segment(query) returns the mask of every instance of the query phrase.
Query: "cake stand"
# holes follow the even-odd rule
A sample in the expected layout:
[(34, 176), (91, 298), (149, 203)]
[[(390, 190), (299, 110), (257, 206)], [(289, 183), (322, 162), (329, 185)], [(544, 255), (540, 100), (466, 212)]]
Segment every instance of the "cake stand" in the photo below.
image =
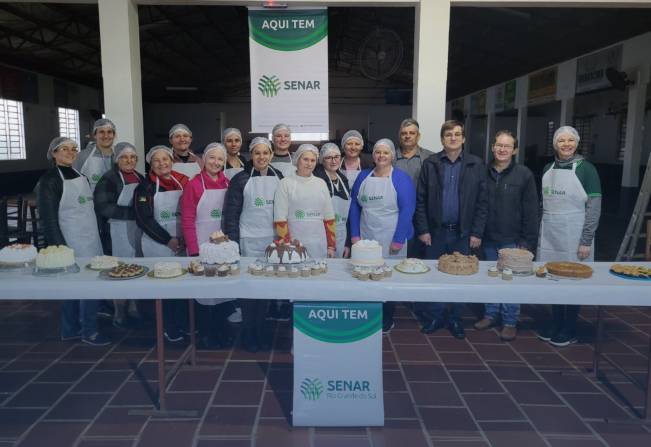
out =
[(60, 268), (43, 268), (35, 267), (32, 273), (34, 276), (41, 277), (58, 277), (81, 272), (79, 267), (75, 262), (75, 264), (68, 266)]
[(7, 272), (11, 271), (32, 270), (35, 268), (35, 261), (31, 261), (33, 262), (28, 262), (9, 264), (0, 264), (0, 272), (6, 271)]

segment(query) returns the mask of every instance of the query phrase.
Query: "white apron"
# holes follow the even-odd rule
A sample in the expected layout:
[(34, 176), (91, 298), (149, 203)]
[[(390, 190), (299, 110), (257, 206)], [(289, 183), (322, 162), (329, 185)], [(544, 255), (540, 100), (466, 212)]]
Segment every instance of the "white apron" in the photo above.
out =
[(207, 190), (204, 182), (203, 174), (200, 175), (203, 187), (203, 193), (197, 205), (195, 221), (195, 225), (198, 245), (208, 241), (210, 236), (215, 232), (221, 230), (222, 226), (223, 207), (227, 189), (215, 189)]
[(284, 162), (275, 162), (269, 163), (276, 171), (280, 171), (283, 175), (284, 178), (292, 175), (296, 170), (296, 166), (293, 165), (291, 152), (289, 155), (290, 163)]
[[(326, 234), (324, 226), (324, 211), (326, 202), (329, 198), (323, 193), (317, 193), (316, 195), (312, 192), (297, 191), (298, 182), (293, 180), (294, 184), (291, 197), (289, 204), (287, 226), (292, 239), (297, 239), (305, 246), (310, 257), (315, 258), (326, 258), (327, 254), (327, 243)], [(314, 182), (316, 177), (312, 176), (309, 182)]]
[(358, 166), (356, 170), (350, 171), (346, 169), (346, 167), (344, 159), (342, 159), (342, 161), (340, 165), (340, 168), (345, 174), (348, 179), (350, 187), (352, 188), (356, 179), (361, 171), (361, 159), (358, 160)]
[[(342, 258), (347, 236), (347, 224), (349, 213), (351, 200), (350, 196), (350, 192), (345, 190), (347, 198), (346, 200), (334, 195), (331, 197), (333, 209), (335, 216), (336, 240), (336, 249), (335, 258)], [(337, 173), (339, 180), (339, 184), (341, 188), (344, 188), (343, 182)], [(328, 177), (333, 191), (335, 189), (334, 185), (328, 174)]]
[(582, 261), (578, 257), (578, 250), (585, 220), (586, 205), (588, 197), (575, 172), (577, 163), (572, 163), (572, 169), (554, 169), (555, 162), (543, 177), (542, 181), (543, 199), (543, 212), (537, 250), (538, 261), (594, 262), (594, 239), (592, 243), (590, 256)]
[(59, 226), (68, 247), (74, 250), (75, 257), (91, 257), (103, 255), (103, 249), (101, 243), (93, 202), (93, 196), (87, 178), (75, 170), (81, 176), (71, 180), (66, 180), (58, 167), (57, 169), (63, 182), (63, 192), (59, 205), (58, 214)]
[[(224, 175), (230, 180), (238, 173), (243, 171), (244, 170), (243, 166), (238, 168), (232, 168), (224, 169)], [(240, 162), (240, 164), (244, 165), (244, 163), (242, 159), (238, 153), (238, 158)]]
[(374, 176), (375, 170), (360, 184), (357, 200), (362, 209), (360, 220), (360, 239), (376, 240), (382, 246), (384, 259), (402, 259), (406, 257), (407, 251), (407, 241), (405, 240), (402, 248), (398, 254), (390, 255), (390, 246), (397, 227), (399, 216), (399, 210), (396, 191), (392, 181), (393, 169), (387, 178), (379, 178)]
[(93, 157), (94, 153), (98, 150), (96, 146), (94, 146), (89, 156), (82, 166), (81, 169), (81, 174), (87, 178), (90, 185), (91, 193), (93, 193), (97, 184), (105, 172), (106, 173), (111, 167), (111, 158), (107, 160), (105, 159), (103, 153), (101, 158)]
[(177, 172), (183, 174), (187, 176), (191, 179), (195, 177), (199, 173), (201, 172), (201, 168), (198, 163), (194, 162), (189, 162), (187, 163), (174, 163), (172, 169)]
[[(173, 237), (182, 238), (181, 213), (181, 200), (182, 190), (169, 191), (159, 192), (159, 179), (157, 176), (156, 181), (156, 192), (154, 195), (154, 217), (158, 224), (162, 227)], [(144, 257), (172, 257), (177, 256), (167, 245), (154, 241), (145, 233), (142, 234), (142, 249)], [(185, 256), (185, 251), (178, 252), (178, 256)], [(178, 182), (173, 176), (174, 181)]]
[[(110, 230), (112, 245), (112, 255), (119, 258), (130, 257), (142, 257), (142, 231), (137, 225), (135, 220), (127, 221), (129, 220), (109, 219)], [(118, 172), (123, 184), (123, 188), (117, 201), (117, 206), (133, 206), (133, 198), (134, 192), (139, 183), (126, 184), (123, 177), (122, 173)]]
[(252, 257), (264, 259), (266, 248), (274, 241), (274, 200), (275, 192), (280, 180), (278, 176), (259, 176), (253, 177), (253, 169), (250, 178), (243, 191), (243, 207), (240, 217), (240, 249), (243, 257)]

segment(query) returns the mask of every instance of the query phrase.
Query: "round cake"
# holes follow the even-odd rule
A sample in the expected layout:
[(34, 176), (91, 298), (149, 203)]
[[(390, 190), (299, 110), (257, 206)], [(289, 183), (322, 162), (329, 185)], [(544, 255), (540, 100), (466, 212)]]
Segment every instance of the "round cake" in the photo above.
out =
[(303, 262), (309, 259), (309, 255), (305, 246), (304, 246), (297, 240), (292, 241), (294, 242), (276, 240), (266, 248), (265, 253), (266, 262), (273, 264), (295, 264)]
[(506, 249), (502, 249), (498, 251), (498, 258), (497, 267), (499, 271), (503, 271), (505, 269), (511, 269), (513, 273), (517, 274), (532, 273), (533, 271), (533, 253), (526, 250), (508, 248)]
[(43, 269), (64, 268), (75, 264), (74, 251), (66, 246), (62, 245), (57, 246), (51, 246), (40, 250), (36, 258), (36, 266)]
[(209, 242), (203, 243), (199, 249), (199, 258), (202, 263), (211, 264), (216, 264), (233, 263), (240, 260), (239, 246), (236, 242), (230, 241), (226, 235), (221, 231), (215, 233), (209, 238)]
[(0, 265), (17, 265), (35, 261), (38, 253), (35, 247), (30, 244), (15, 244), (2, 248), (0, 251)]
[(154, 276), (158, 278), (167, 278), (179, 276), (183, 274), (181, 265), (176, 262), (160, 262), (155, 264), (154, 269)]
[(407, 273), (423, 273), (428, 271), (429, 269), (423, 262), (422, 260), (414, 258), (406, 258), (399, 262), (394, 268), (400, 272)]
[(96, 256), (91, 260), (90, 267), (92, 269), (108, 269), (119, 266), (117, 257), (109, 256)]
[(477, 273), (479, 268), (479, 262), (476, 256), (472, 255), (468, 256), (463, 255), (455, 251), (452, 255), (443, 255), (439, 258), (438, 267), (439, 270), (445, 273), (456, 275), (472, 275)]
[(382, 256), (382, 247), (376, 240), (367, 240), (363, 239), (352, 245), (350, 263), (362, 266), (375, 266), (384, 264), (384, 260)]
[(587, 278), (593, 275), (593, 269), (585, 264), (570, 262), (547, 262), (544, 267), (547, 269), (548, 273), (553, 275), (577, 278)]

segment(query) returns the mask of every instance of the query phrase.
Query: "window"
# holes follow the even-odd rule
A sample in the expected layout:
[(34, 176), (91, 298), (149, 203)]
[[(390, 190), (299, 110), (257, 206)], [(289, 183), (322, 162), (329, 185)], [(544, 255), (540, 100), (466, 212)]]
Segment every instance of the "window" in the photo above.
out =
[(574, 117), (573, 122), (573, 126), (579, 134), (580, 140), (577, 150), (578, 154), (586, 156), (589, 155), (590, 141), (590, 133), (592, 117), (590, 115), (585, 117)]
[[(291, 138), (292, 142), (299, 142), (320, 141), (329, 141), (329, 132), (324, 133), (292, 133)], [(272, 141), (273, 136), (270, 132), (269, 136), (269, 140)]]
[(25, 148), (24, 130), (23, 109), (22, 102), (0, 99), (0, 160), (15, 160), (26, 159)]
[(79, 117), (79, 114), (77, 110), (72, 109), (58, 108), (59, 120), (60, 137), (67, 137), (72, 139), (80, 145)]
[(618, 139), (618, 143), (617, 160), (623, 161), (625, 157), (625, 145), (627, 129), (627, 113), (623, 113), (619, 115), (619, 126)]
[(546, 156), (554, 156), (555, 152), (555, 149), (553, 145), (553, 136), (555, 131), (554, 126), (554, 122), (552, 121), (548, 122), (547, 137), (547, 138)]

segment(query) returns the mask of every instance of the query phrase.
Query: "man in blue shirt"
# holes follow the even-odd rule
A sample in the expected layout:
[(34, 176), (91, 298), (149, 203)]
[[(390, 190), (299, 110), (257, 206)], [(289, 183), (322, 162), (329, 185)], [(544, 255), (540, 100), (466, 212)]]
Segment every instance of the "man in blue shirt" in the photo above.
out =
[[(416, 234), (425, 246), (425, 259), (438, 259), (441, 255), (457, 252), (469, 256), (471, 248), (478, 248), (481, 244), (488, 213), (487, 205), (486, 172), (482, 159), (462, 151), (465, 135), (463, 124), (452, 119), (442, 125), (440, 134), (443, 151), (428, 158), (423, 164), (418, 181), (416, 211), (414, 217), (414, 223)], [(420, 331), (429, 335), (446, 325), (455, 338), (462, 339), (466, 336), (461, 317), (466, 303), (453, 303), (450, 312), (446, 312), (445, 303), (425, 303), (431, 317)]]

